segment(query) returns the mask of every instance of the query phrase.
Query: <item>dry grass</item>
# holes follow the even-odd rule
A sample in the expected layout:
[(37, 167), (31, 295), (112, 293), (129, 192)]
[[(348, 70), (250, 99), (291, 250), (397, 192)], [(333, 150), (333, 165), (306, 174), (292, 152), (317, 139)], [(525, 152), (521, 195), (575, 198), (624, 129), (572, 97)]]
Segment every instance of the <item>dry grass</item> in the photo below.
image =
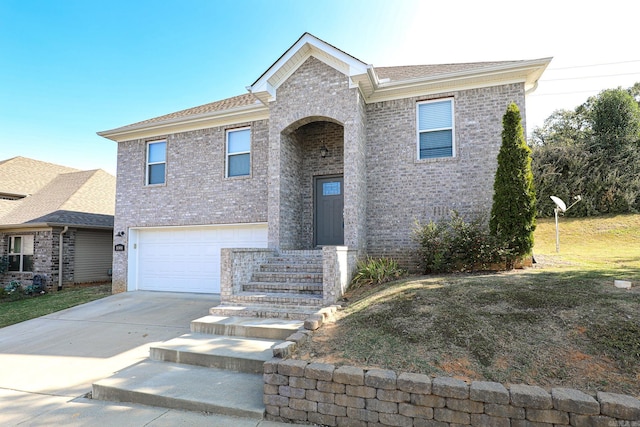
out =
[[(533, 384), (545, 387), (561, 386), (590, 391), (600, 390), (640, 396), (640, 215), (628, 215), (607, 218), (585, 219), (561, 219), (561, 253), (555, 253), (555, 230), (553, 220), (540, 221), (536, 236), (535, 256), (538, 262), (533, 268), (497, 274), (424, 276), (411, 278), (376, 287), (361, 288), (347, 294), (346, 306), (335, 323), (324, 327), (314, 335), (313, 342), (299, 357), (317, 359), (332, 363), (382, 367), (396, 370), (450, 376), (464, 379)], [(636, 286), (629, 291), (613, 287), (613, 279), (629, 279)]]

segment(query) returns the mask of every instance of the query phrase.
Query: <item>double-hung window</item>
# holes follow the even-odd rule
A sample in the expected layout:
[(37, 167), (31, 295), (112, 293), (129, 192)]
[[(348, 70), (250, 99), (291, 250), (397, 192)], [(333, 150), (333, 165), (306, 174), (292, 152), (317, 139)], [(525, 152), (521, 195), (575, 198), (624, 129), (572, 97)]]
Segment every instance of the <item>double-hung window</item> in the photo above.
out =
[(25, 235), (23, 236), (9, 236), (8, 267), (8, 271), (21, 272), (33, 272), (34, 235)]
[(417, 104), (418, 140), (418, 159), (425, 159), (454, 157), (455, 149), (454, 126), (454, 104), (453, 99), (440, 99), (438, 100), (421, 102)]
[(146, 177), (146, 181), (147, 185), (153, 185), (164, 184), (166, 179), (166, 141), (154, 141), (147, 144), (147, 154)]
[(240, 129), (228, 130), (226, 134), (226, 177), (246, 176), (250, 175), (251, 155), (251, 131), (249, 127)]

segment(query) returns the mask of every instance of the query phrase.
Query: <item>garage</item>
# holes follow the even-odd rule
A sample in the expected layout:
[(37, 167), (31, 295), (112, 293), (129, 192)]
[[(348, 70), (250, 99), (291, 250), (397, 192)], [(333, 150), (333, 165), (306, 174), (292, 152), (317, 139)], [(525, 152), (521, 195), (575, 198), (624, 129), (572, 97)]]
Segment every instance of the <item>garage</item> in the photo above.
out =
[(267, 224), (235, 224), (227, 225), (191, 227), (138, 228), (130, 230), (129, 249), (129, 271), (128, 290), (142, 290), (175, 292), (220, 293), (220, 248), (267, 248)]

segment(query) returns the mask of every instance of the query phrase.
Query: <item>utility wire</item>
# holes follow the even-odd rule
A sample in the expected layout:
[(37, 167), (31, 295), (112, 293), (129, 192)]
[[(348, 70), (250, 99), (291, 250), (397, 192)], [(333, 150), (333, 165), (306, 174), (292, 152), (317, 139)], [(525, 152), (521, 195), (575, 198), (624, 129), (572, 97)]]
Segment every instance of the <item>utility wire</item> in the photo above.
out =
[(582, 65), (563, 67), (553, 68), (555, 67), (550, 67), (547, 71), (565, 70), (568, 69), (584, 68), (602, 66), (611, 65), (615, 65), (640, 62), (640, 58), (636, 60), (632, 60), (616, 62), (604, 63), (599, 63), (586, 65)]
[(612, 77), (623, 76), (636, 75), (640, 76), (640, 72), (635, 72), (631, 73), (610, 74), (606, 75), (589, 76), (573, 77), (559, 78), (549, 79), (545, 79), (544, 77), (539, 80), (543, 81), (552, 81), (575, 80), (588, 79), (599, 78)]

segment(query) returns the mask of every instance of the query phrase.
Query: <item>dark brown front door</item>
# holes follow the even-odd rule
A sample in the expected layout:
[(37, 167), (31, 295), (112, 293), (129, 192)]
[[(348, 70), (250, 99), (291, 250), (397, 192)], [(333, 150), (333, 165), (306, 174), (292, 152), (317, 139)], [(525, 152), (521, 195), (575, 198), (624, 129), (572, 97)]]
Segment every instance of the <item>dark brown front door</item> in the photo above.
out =
[(315, 223), (315, 240), (316, 246), (344, 245), (344, 228), (343, 211), (344, 207), (343, 188), (343, 176), (336, 177), (320, 177), (315, 179), (315, 199), (314, 203)]

